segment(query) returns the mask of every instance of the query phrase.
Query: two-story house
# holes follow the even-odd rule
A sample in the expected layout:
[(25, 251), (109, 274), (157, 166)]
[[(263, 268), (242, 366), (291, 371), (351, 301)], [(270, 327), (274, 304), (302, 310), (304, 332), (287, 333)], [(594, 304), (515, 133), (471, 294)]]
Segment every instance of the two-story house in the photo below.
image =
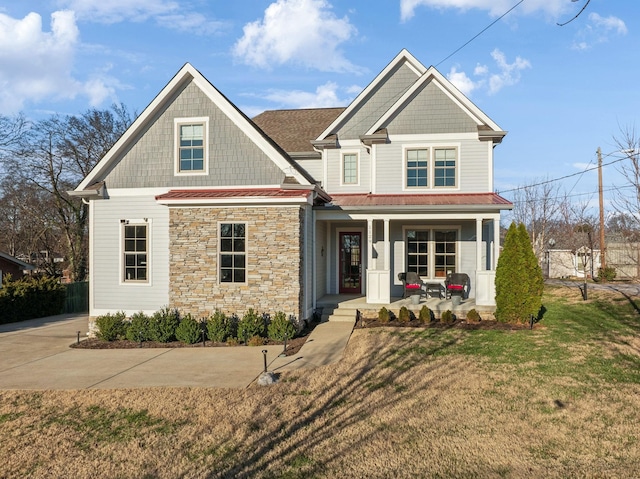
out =
[(494, 277), (498, 254), (500, 212), (512, 205), (493, 192), (493, 148), (507, 134), (435, 69), (425, 67), (404, 49), (346, 108), (267, 111), (250, 120), (195, 69), (186, 63), (72, 194), (88, 200), (90, 211), (90, 316), (118, 310), (152, 312), (168, 305), (198, 316), (210, 315), (215, 309), (241, 314), (249, 307), (261, 312), (283, 311), (305, 319), (311, 316), (318, 300), (329, 294), (353, 294), (365, 296), (368, 303), (385, 304), (403, 294), (398, 272), (415, 271), (426, 281), (443, 281), (448, 272), (465, 272), (471, 279), (471, 295), (479, 305), (494, 305)]

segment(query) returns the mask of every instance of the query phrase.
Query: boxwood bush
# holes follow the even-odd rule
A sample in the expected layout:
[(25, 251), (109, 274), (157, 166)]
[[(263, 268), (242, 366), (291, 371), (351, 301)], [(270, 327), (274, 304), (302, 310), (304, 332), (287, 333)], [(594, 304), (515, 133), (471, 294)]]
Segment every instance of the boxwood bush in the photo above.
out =
[(273, 317), (267, 327), (268, 333), (268, 338), (277, 341), (282, 341), (292, 339), (295, 335), (296, 329), (292, 321), (288, 319), (284, 312), (278, 311)]
[(131, 318), (130, 323), (126, 331), (126, 339), (137, 342), (148, 341), (151, 339), (150, 324), (150, 318), (142, 312), (137, 312)]
[(223, 312), (217, 309), (214, 314), (207, 320), (207, 332), (209, 340), (216, 342), (225, 342), (229, 338), (234, 338), (237, 333), (237, 325), (238, 321), (235, 315), (228, 316)]
[(125, 337), (127, 332), (126, 315), (124, 312), (117, 312), (113, 314), (109, 313), (96, 317), (96, 324), (98, 328), (96, 335), (99, 339), (106, 341), (114, 341)]
[(202, 333), (201, 322), (193, 318), (190, 313), (188, 314), (181, 319), (179, 324), (175, 331), (175, 335), (178, 340), (187, 344), (193, 344), (199, 341), (202, 337)]
[(247, 342), (249, 339), (255, 336), (266, 337), (266, 332), (265, 321), (263, 317), (259, 315), (250, 307), (244, 314), (242, 318), (238, 323), (237, 337), (241, 341)]
[(179, 324), (179, 314), (177, 310), (166, 307), (154, 314), (150, 321), (150, 335), (152, 340), (164, 343), (169, 342), (175, 339), (176, 330)]

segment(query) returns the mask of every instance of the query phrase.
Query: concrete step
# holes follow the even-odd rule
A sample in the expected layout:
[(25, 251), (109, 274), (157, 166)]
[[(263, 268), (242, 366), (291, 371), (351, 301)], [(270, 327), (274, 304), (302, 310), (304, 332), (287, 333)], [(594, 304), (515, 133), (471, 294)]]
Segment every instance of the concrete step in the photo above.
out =
[(324, 308), (322, 313), (321, 320), (322, 322), (331, 321), (355, 321), (356, 317), (356, 310), (349, 308), (341, 308)]

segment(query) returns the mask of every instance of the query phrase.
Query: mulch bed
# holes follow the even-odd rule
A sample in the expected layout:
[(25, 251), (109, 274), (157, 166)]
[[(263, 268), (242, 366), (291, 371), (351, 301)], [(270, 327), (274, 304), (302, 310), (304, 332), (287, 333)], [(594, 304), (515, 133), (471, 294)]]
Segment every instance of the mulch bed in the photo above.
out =
[[(445, 329), (482, 330), (501, 330), (510, 331), (531, 329), (528, 324), (514, 324), (485, 320), (486, 321), (471, 322), (464, 320), (458, 320), (449, 323), (435, 322), (424, 323), (418, 320), (414, 320), (407, 322), (402, 322), (395, 320), (384, 323), (376, 319), (370, 319), (364, 318), (356, 324), (356, 328), (398, 327), (400, 328)], [(543, 327), (538, 323), (534, 325), (534, 330)]]
[[(105, 341), (97, 338), (88, 338), (76, 343), (70, 345), (71, 348), (80, 349), (123, 349), (176, 348), (231, 347), (245, 347), (244, 342), (237, 345), (232, 345), (225, 343), (214, 342), (207, 340), (204, 344), (200, 342), (193, 344), (189, 344), (179, 341), (174, 341), (165, 343), (152, 341), (137, 342), (126, 340)], [(287, 341), (287, 346), (285, 354), (288, 356), (295, 355), (306, 341), (310, 333), (319, 323), (312, 322), (307, 325), (300, 335), (292, 339)], [(284, 347), (284, 342), (265, 339), (264, 345), (281, 345)]]

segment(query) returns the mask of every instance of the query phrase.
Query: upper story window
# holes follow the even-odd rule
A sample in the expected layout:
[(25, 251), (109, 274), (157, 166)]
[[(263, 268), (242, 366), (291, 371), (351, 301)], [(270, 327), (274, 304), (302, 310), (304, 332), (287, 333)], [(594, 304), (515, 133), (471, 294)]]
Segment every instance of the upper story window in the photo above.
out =
[(423, 148), (411, 148), (405, 150), (405, 189), (412, 189), (417, 188), (424, 189), (453, 188), (457, 187), (457, 181), (458, 173), (457, 166), (458, 148), (454, 147), (427, 147)]
[(346, 153), (342, 155), (342, 185), (358, 185), (358, 155), (355, 153)]
[(434, 187), (456, 187), (456, 172), (457, 152), (455, 148), (436, 148), (434, 151)]
[(123, 225), (123, 269), (124, 273), (123, 282), (148, 282), (148, 224), (130, 224), (126, 221)]
[(219, 228), (220, 232), (219, 255), (219, 266), (220, 282), (227, 283), (246, 283), (246, 223), (220, 223)]
[(406, 151), (406, 187), (410, 188), (421, 187), (428, 187), (428, 163), (429, 149), (411, 149)]
[(176, 174), (206, 174), (208, 167), (208, 148), (207, 144), (208, 118), (184, 118), (175, 120), (175, 131), (176, 161), (175, 170)]

